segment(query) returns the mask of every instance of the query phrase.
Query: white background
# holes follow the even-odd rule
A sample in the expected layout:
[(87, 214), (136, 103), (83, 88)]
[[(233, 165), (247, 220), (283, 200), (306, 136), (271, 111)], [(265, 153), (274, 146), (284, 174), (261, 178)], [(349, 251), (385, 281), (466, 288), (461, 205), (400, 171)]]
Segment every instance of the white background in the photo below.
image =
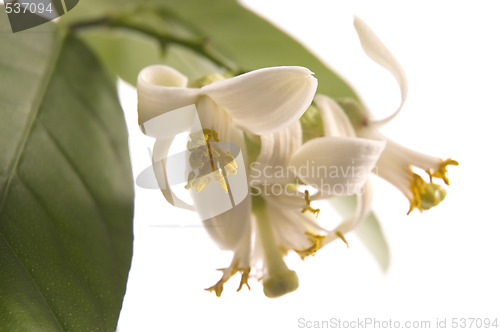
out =
[[(447, 198), (441, 205), (422, 214), (418, 210), (407, 216), (408, 203), (401, 193), (381, 180), (375, 179), (374, 209), (383, 225), (392, 253), (391, 268), (384, 274), (354, 235), (348, 234), (349, 250), (341, 242), (331, 244), (303, 262), (293, 256), (287, 261), (299, 276), (300, 286), (297, 291), (277, 299), (268, 299), (263, 295), (261, 283), (250, 280), (251, 291), (244, 289), (237, 294), (238, 275), (227, 283), (221, 298), (203, 290), (217, 281), (221, 274), (214, 269), (228, 266), (231, 254), (220, 251), (201, 228), (196, 216), (169, 206), (159, 191), (136, 188), (135, 237), (133, 262), (118, 331), (302, 331), (298, 324), (298, 319), (315, 320), (373, 318), (382, 321), (430, 321), (435, 326), (436, 319), (446, 319), (450, 328), (452, 318), (497, 318), (500, 325), (500, 269), (498, 257), (500, 252), (499, 181), (499, 135), (500, 49), (500, 4), (495, 1), (336, 1), (246, 0), (246, 4), (297, 38), (353, 85), (374, 114), (381, 117), (393, 111), (399, 103), (399, 90), (393, 78), (364, 55), (352, 25), (352, 15), (357, 15), (367, 22), (397, 58), (407, 73), (409, 84), (409, 96), (403, 112), (382, 130), (387, 136), (411, 148), (444, 158), (450, 157), (461, 162), (459, 167), (449, 167), (450, 185)], [(129, 128), (134, 176), (149, 165), (147, 147), (153, 143), (138, 131), (133, 89), (123, 86), (121, 92)]]

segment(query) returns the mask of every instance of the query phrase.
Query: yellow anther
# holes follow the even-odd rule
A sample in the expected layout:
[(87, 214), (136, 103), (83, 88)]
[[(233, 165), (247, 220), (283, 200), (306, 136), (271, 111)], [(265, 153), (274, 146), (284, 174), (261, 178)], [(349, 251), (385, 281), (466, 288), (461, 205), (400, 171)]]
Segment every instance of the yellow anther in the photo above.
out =
[(212, 141), (219, 142), (218, 134), (215, 130), (209, 129), (203, 129), (204, 137), (206, 142), (210, 142)]
[(309, 195), (309, 191), (307, 189), (305, 192), (305, 199), (307, 206), (302, 209), (301, 212), (302, 213), (306, 213), (304, 212), (309, 211), (316, 215), (317, 218), (318, 216), (320, 211), (319, 207), (318, 209), (315, 209), (310, 206), (311, 202)]
[(219, 297), (220, 297), (223, 290), (223, 286), (225, 282), (221, 279), (214, 285), (210, 287), (205, 289), (206, 291), (213, 292), (211, 291), (215, 292), (216, 296)]
[(204, 165), (206, 161), (206, 158), (204, 154), (201, 150), (202, 149), (198, 149), (194, 151), (193, 151), (190, 156), (189, 159), (190, 166), (194, 169), (201, 169)]
[(249, 291), (250, 290), (251, 290), (249, 285), (248, 284), (248, 280), (250, 272), (250, 268), (246, 268), (248, 269), (241, 269), (242, 274), (239, 286), (237, 290), (238, 293), (242, 288), (244, 284), (245, 285), (246, 285)]
[(239, 287), (237, 290), (238, 292), (242, 289), (243, 285), (246, 285), (250, 291), (250, 288), (248, 284), (248, 280), (250, 272), (250, 268), (244, 268), (246, 269), (239, 268), (235, 265), (231, 265), (230, 267), (222, 269), (217, 269), (223, 272), (221, 279), (214, 285), (210, 287), (205, 289), (206, 290), (211, 292), (215, 292), (216, 296), (220, 297), (223, 290), (224, 284), (237, 272), (241, 272), (242, 274)]
[(213, 291), (215, 292), (217, 297), (220, 297), (223, 290), (223, 286), (237, 271), (236, 267), (231, 266), (230, 267), (222, 269), (218, 269), (218, 270), (223, 272), (223, 274), (220, 280), (214, 285), (210, 287), (205, 289), (206, 290), (211, 292)]
[(188, 174), (188, 178), (186, 186), (185, 184), (185, 189), (189, 189), (188, 190), (193, 187), (193, 182), (196, 176), (196, 174), (192, 171)]
[(295, 250), (302, 260), (304, 260), (304, 258), (308, 256), (313, 255), (322, 247), (322, 243), (325, 238), (325, 236), (323, 236), (307, 232), (305, 234), (307, 235), (312, 244), (311, 246), (305, 249), (301, 250)]
[(423, 193), (423, 189), (425, 182), (420, 176), (416, 174), (412, 174), (412, 180), (410, 186), (410, 190), (412, 194), (412, 199), (410, 199), (410, 208), (407, 214), (409, 214), (414, 208), (418, 208), (421, 212), (422, 211), (420, 199), (421, 194)]
[(335, 234), (346, 244), (349, 249), (349, 245), (346, 239), (342, 233), (340, 232), (336, 232)]
[(225, 165), (225, 170), (227, 174), (233, 174), (233, 175), (237, 174), (237, 165), (236, 161), (233, 160), (233, 161)]
[(431, 179), (431, 183), (432, 183), (432, 179), (433, 177), (440, 178), (448, 185), (449, 185), (449, 180), (446, 175), (447, 170), (446, 167), (450, 165), (455, 166), (459, 165), (460, 164), (456, 161), (451, 159), (448, 159), (441, 162), (438, 169), (433, 171), (431, 170), (426, 170), (426, 171), (429, 175)]
[(318, 216), (320, 211), (319, 207), (318, 209), (314, 209), (310, 206), (307, 206), (301, 210), (301, 213), (306, 213), (304, 212), (309, 211), (313, 213), (317, 218)]
[(196, 189), (196, 192), (199, 192), (210, 183), (211, 179), (207, 176), (206, 175), (204, 176), (198, 177), (193, 180), (193, 185)]
[(213, 174), (215, 181), (219, 183), (222, 189), (226, 192), (228, 192), (228, 188), (227, 185), (226, 180), (220, 170), (215, 171)]
[(191, 139), (187, 144), (187, 148), (191, 153), (189, 157), (189, 163), (193, 171), (189, 172), (187, 183), (185, 187), (187, 189), (195, 188), (198, 193), (209, 184), (210, 180), (209, 174), (213, 174), (214, 180), (219, 183), (222, 189), (228, 193), (228, 186), (226, 178), (227, 174), (237, 174), (237, 164), (233, 156), (219, 147), (215, 142), (219, 142), (218, 134), (215, 130), (209, 129), (202, 129), (204, 131), (190, 134)]

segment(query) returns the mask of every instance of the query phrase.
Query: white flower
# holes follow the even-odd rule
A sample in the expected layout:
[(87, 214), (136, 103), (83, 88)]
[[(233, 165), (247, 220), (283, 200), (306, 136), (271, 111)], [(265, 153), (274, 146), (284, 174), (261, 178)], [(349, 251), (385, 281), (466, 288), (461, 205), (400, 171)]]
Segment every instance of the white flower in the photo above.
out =
[[(266, 68), (228, 79), (224, 79), (220, 75), (211, 77), (212, 82), (198, 88), (187, 88), (188, 79), (183, 75), (171, 67), (157, 65), (144, 68), (139, 75), (137, 83), (139, 122), (144, 132), (157, 138), (153, 151), (154, 169), (157, 180), (164, 183), (161, 187), (164, 195), (168, 202), (175, 206), (192, 209), (176, 196), (171, 190), (164, 172), (165, 164), (159, 161), (165, 160), (176, 132), (192, 131), (193, 116), (184, 107), (195, 104), (200, 120), (200, 127), (216, 133), (220, 141), (233, 143), (240, 147), (245, 158), (245, 145), (243, 131), (253, 134), (260, 134), (283, 128), (300, 117), (311, 101), (316, 90), (317, 82), (308, 69), (301, 67), (280, 67)], [(214, 237), (228, 237), (222, 242), (225, 249), (233, 249), (239, 242), (241, 236), (228, 235), (216, 233), (236, 229), (244, 231), (249, 221), (250, 205), (245, 202), (217, 219), (204, 221), (207, 225), (212, 223), (225, 226), (208, 228)], [(160, 128), (151, 127), (147, 130), (143, 127), (158, 116), (175, 114), (166, 124), (164, 120)], [(230, 221), (235, 218), (224, 216), (233, 214), (243, 220), (237, 223)]]
[[(368, 56), (391, 72), (399, 83), (401, 94), (401, 103), (397, 110), (390, 116), (382, 120), (373, 120), (357, 101), (350, 99), (344, 99), (337, 102), (328, 96), (317, 95), (314, 100), (314, 105), (319, 112), (324, 136), (337, 137), (359, 137), (386, 143), (385, 148), (377, 162), (375, 170), (377, 174), (391, 183), (405, 195), (410, 202), (410, 209), (408, 213), (417, 208), (421, 211), (437, 205), (445, 198), (446, 193), (443, 187), (432, 182), (432, 178), (441, 178), (445, 183), (449, 184), (446, 174), (446, 166), (459, 164), (455, 161), (450, 159), (444, 160), (413, 151), (404, 147), (385, 137), (378, 131), (379, 127), (391, 120), (401, 111), (407, 96), (407, 88), (406, 77), (401, 66), (389, 51), (363, 21), (355, 17), (354, 24), (359, 36), (363, 48)], [(319, 245), (323, 246), (339, 237), (345, 241), (342, 235), (354, 229), (370, 212), (373, 193), (371, 182), (367, 179), (362, 190), (357, 192), (357, 206), (352, 217), (342, 222), (335, 230), (328, 232), (325, 237), (321, 239)], [(421, 176), (413, 172), (413, 168), (419, 168), (427, 172), (430, 177), (430, 182), (424, 181)]]
[[(380, 120), (371, 119), (361, 105), (356, 100), (339, 100), (341, 107), (332, 100), (328, 101), (322, 100), (322, 109), (330, 109), (331, 114), (334, 108), (335, 119), (339, 118), (339, 108), (349, 113), (351, 119), (355, 126), (356, 136), (386, 142), (386, 147), (376, 165), (377, 174), (388, 181), (401, 191), (408, 199), (410, 203), (409, 214), (415, 207), (421, 211), (436, 206), (445, 198), (446, 193), (443, 187), (433, 182), (433, 178), (441, 178), (445, 183), (450, 184), (446, 175), (446, 166), (459, 164), (451, 159), (444, 160), (417, 152), (404, 147), (385, 137), (379, 132), (378, 128), (390, 121), (401, 111), (407, 96), (407, 86), (406, 77), (400, 64), (367, 25), (360, 19), (355, 17), (354, 24), (357, 31), (363, 48), (368, 56), (392, 73), (400, 86), (401, 96), (401, 102), (397, 110), (387, 118)], [(421, 176), (414, 172), (414, 168), (420, 169), (429, 174), (429, 182), (425, 181)], [(362, 201), (359, 209), (367, 211), (366, 203)], [(352, 133), (350, 129), (345, 129), (349, 125), (343, 125), (344, 129)], [(336, 126), (340, 123), (337, 119)]]
[[(356, 132), (349, 119), (342, 108), (334, 100), (327, 96), (321, 95), (317, 95), (314, 100), (314, 104), (319, 111), (322, 119), (324, 135), (332, 137), (356, 137)], [(356, 192), (357, 202), (356, 209), (351, 217), (343, 222), (323, 240), (323, 246), (339, 237), (345, 242), (343, 235), (354, 229), (367, 215), (370, 211), (373, 193), (371, 182), (369, 178), (364, 182), (364, 187)], [(384, 142), (384, 140), (379, 140), (379, 142)]]
[[(203, 221), (208, 232), (220, 247), (234, 252), (232, 261), (216, 284), (208, 289), (220, 296), (225, 282), (237, 272), (241, 273), (240, 289), (246, 284), (251, 272), (263, 281), (264, 293), (270, 297), (278, 297), (298, 288), (298, 276), (285, 265), (283, 255), (293, 250), (303, 258), (314, 253), (324, 245), (339, 238), (345, 242), (344, 234), (355, 228), (370, 210), (372, 193), (369, 176), (376, 164), (378, 174), (390, 181), (410, 199), (411, 208), (425, 209), (437, 205), (444, 197), (444, 192), (438, 184), (428, 183), (411, 171), (411, 165), (426, 170), (431, 178), (438, 177), (447, 182), (445, 166), (457, 163), (451, 160), (443, 161), (408, 150), (380, 135), (377, 128), (393, 118), (401, 109), (407, 94), (406, 79), (401, 67), (386, 48), (363, 22), (356, 17), (355, 25), (365, 52), (373, 59), (393, 73), (401, 87), (401, 104), (396, 112), (385, 120), (373, 121), (356, 101), (344, 100), (338, 103), (326, 96), (318, 95), (311, 106), (317, 83), (309, 70), (301, 67), (278, 67), (261, 69), (240, 76), (227, 79), (217, 75), (205, 79), (199, 88), (187, 88), (187, 78), (172, 68), (164, 66), (150, 66), (140, 73), (138, 83), (139, 122), (144, 132), (157, 138), (153, 154), (154, 171), (165, 197), (171, 204), (200, 212), (196, 203), (194, 208), (179, 200), (169, 188), (165, 162), (174, 135), (183, 131), (197, 129), (199, 134), (192, 136), (188, 149), (196, 158), (190, 161), (192, 168), (213, 170), (218, 157), (225, 158), (230, 172), (237, 173), (239, 168), (234, 157), (222, 150), (210, 149), (211, 144), (220, 141), (233, 143), (241, 148), (251, 194), (228, 211)], [(358, 204), (354, 215), (332, 230), (323, 229), (317, 222), (318, 209), (311, 205), (316, 200), (337, 196), (357, 194)], [(186, 189), (202, 191), (210, 179), (191, 172)], [(223, 173), (214, 177), (226, 191), (230, 188)], [(157, 126), (150, 121), (164, 116), (168, 119)], [(193, 120), (193, 109), (199, 113), (199, 123)], [(200, 156), (209, 157), (210, 162), (202, 161)], [(307, 125), (308, 117), (314, 119)]]
[[(165, 159), (173, 137), (164, 138), (165, 129), (148, 127), (148, 121), (165, 113), (175, 112), (192, 103), (198, 110), (202, 127), (217, 133), (221, 141), (237, 143), (245, 153), (245, 164), (256, 149), (260, 149), (256, 163), (252, 164), (252, 170), (261, 173), (250, 177), (251, 195), (234, 208), (215, 217), (203, 221), (207, 230), (220, 247), (235, 252), (229, 268), (224, 269), (221, 280), (210, 288), (219, 296), (226, 281), (237, 272), (242, 272), (240, 288), (246, 284), (252, 268), (263, 280), (265, 294), (270, 297), (280, 296), (298, 288), (298, 280), (295, 272), (288, 269), (283, 260), (283, 255), (290, 250), (296, 251), (303, 258), (319, 249), (324, 238), (344, 238), (338, 229), (333, 233), (317, 225), (315, 212), (320, 212), (309, 205), (312, 199), (357, 193), (364, 185), (384, 146), (382, 142), (354, 137), (320, 137), (302, 144), (302, 131), (298, 119), (311, 103), (316, 87), (316, 81), (307, 69), (296, 67), (267, 68), (236, 77), (215, 82), (199, 88), (187, 88), (187, 79), (172, 68), (161, 66), (152, 66), (142, 71), (138, 81), (139, 122), (146, 133), (157, 137), (153, 160)], [(161, 189), (165, 197), (170, 203), (178, 206), (175, 195), (167, 185)], [(158, 162), (155, 171), (157, 178), (167, 181), (163, 175), (165, 166)], [(344, 173), (328, 174), (313, 171), (325, 169), (332, 166)], [(168, 130), (178, 132), (183, 125), (173, 128), (167, 123)], [(250, 139), (246, 148), (243, 131)], [(285, 171), (284, 175), (273, 173), (279, 168)], [(267, 192), (270, 186), (280, 193)], [(356, 166), (356, 171), (345, 171)]]
[[(385, 142), (357, 137), (354, 128), (342, 108), (330, 97), (318, 94), (305, 116), (315, 117), (309, 129), (315, 132), (316, 137), (301, 145), (302, 132), (301, 127), (296, 124), (278, 132), (261, 137), (262, 150), (257, 161), (257, 172), (260, 176), (270, 167), (277, 168), (276, 174), (280, 174), (279, 169), (284, 166), (298, 172), (290, 177), (269, 177), (259, 178), (261, 187), (271, 187), (276, 189), (276, 185), (282, 183), (281, 179), (286, 179), (285, 195), (272, 195), (274, 190), (268, 190), (271, 195), (263, 195), (275, 227), (275, 234), (283, 251), (294, 250), (303, 258), (312, 254), (330, 242), (339, 239), (348, 244), (344, 235), (354, 229), (371, 210), (372, 190), (369, 175), (385, 146)], [(320, 211), (311, 207), (311, 202), (337, 196), (356, 194), (358, 203), (353, 215), (331, 231), (318, 226), (314, 215)], [(304, 184), (312, 187), (315, 194), (303, 193), (309, 186), (304, 186), (299, 192), (300, 199), (294, 197), (290, 184), (297, 176)], [(308, 169), (308, 174), (300, 174), (303, 169)], [(304, 206), (301, 211), (297, 206)], [(300, 189), (295, 185), (293, 189)], [(303, 213), (308, 211), (313, 213)]]
[[(145, 133), (157, 138), (153, 153), (154, 169), (158, 182), (163, 182), (162, 193), (170, 204), (189, 209), (194, 209), (181, 201), (170, 189), (165, 172), (165, 162), (166, 158), (175, 134), (192, 129), (193, 118), (187, 106), (194, 104), (198, 113), (201, 127), (205, 130), (215, 133), (220, 141), (233, 143), (241, 147), (245, 160), (247, 159), (244, 136), (244, 131), (250, 135), (262, 135), (282, 129), (297, 121), (311, 103), (318, 83), (307, 68), (299, 67), (281, 67), (265, 68), (227, 79), (213, 75), (212, 81), (199, 88), (187, 87), (188, 81), (186, 77), (174, 69), (166, 66), (150, 66), (141, 71), (137, 80), (139, 123)], [(230, 210), (215, 217), (203, 221), (207, 230), (221, 248), (235, 252), (234, 258), (229, 268), (225, 269), (221, 281), (212, 288), (219, 296), (225, 280), (238, 271), (242, 272), (242, 285), (246, 283), (250, 269), (250, 257), (252, 250), (252, 236), (255, 226), (251, 224), (252, 199), (248, 196), (245, 200)], [(177, 121), (161, 122), (164, 127), (158, 127), (150, 121), (164, 115), (173, 115), (172, 119)]]
[(310, 205), (313, 200), (342, 195), (349, 195), (360, 192), (385, 145), (383, 142), (359, 138), (342, 133), (312, 139), (303, 144), (301, 123), (297, 122), (281, 130), (260, 136), (260, 151), (256, 162), (251, 164), (250, 184), (255, 195), (253, 210), (258, 233), (267, 235), (259, 237), (255, 245), (254, 266), (261, 266), (265, 295), (272, 297), (279, 296), (294, 290), (299, 285), (295, 272), (288, 270), (281, 257), (289, 251), (294, 251), (303, 258), (314, 253), (325, 244), (339, 238), (345, 241), (343, 234), (349, 230), (344, 224), (333, 230), (324, 229), (317, 222), (316, 218), (319, 211)]
[(258, 261), (253, 265), (262, 265), (264, 291), (268, 297), (280, 296), (295, 289), (298, 285), (298, 279), (293, 271), (288, 270), (281, 256), (293, 250), (303, 258), (314, 253), (326, 243), (338, 238), (345, 240), (341, 228), (332, 231), (322, 228), (317, 222), (316, 217), (320, 210), (311, 206), (311, 201), (328, 197), (357, 193), (363, 187), (385, 144), (377, 141), (352, 137), (319, 137), (302, 144), (302, 129), (298, 122), (282, 130), (260, 136), (261, 150), (256, 162), (252, 164), (251, 185), (255, 195), (253, 210), (255, 216), (259, 239), (256, 244), (256, 253), (262, 252), (262, 257), (255, 253), (252, 257)]

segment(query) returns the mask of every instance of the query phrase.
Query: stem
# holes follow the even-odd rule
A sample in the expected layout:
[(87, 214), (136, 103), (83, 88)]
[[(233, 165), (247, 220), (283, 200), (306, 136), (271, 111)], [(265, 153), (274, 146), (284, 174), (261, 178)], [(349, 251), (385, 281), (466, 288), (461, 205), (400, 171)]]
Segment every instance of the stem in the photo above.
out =
[(260, 238), (265, 256), (265, 261), (268, 272), (271, 275), (281, 272), (285, 269), (289, 270), (283, 260), (282, 255), (273, 236), (273, 232), (267, 212), (264, 200), (258, 196), (253, 196), (253, 211), (256, 217), (257, 223), (258, 234)]
[(288, 268), (283, 260), (283, 258), (274, 238), (272, 229), (266, 209), (265, 202), (260, 196), (253, 196), (252, 203), (253, 211), (256, 217), (258, 233), (262, 244), (265, 257), (265, 263), (268, 274), (263, 281), (264, 291), (265, 295), (272, 298), (278, 297), (295, 290), (298, 288), (298, 279), (296, 273)]
[(171, 43), (183, 46), (197, 53), (202, 55), (217, 65), (231, 72), (236, 72), (238, 71), (236, 67), (215, 54), (208, 47), (210, 42), (209, 38), (201, 38), (198, 40), (191, 40), (180, 38), (176, 36), (150, 28), (146, 26), (141, 26), (129, 21), (126, 17), (116, 16), (118, 17), (107, 16), (104, 17), (88, 21), (76, 23), (70, 26), (69, 27), (70, 32), (77, 32), (83, 29), (99, 27), (116, 28), (120, 28), (132, 30), (154, 38), (163, 46)]

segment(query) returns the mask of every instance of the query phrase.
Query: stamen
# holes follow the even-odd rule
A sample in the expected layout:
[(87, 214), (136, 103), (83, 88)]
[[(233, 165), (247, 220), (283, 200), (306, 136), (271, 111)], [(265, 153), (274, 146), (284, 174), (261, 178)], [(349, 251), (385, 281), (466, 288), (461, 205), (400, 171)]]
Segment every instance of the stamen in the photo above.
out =
[(346, 239), (342, 233), (340, 232), (336, 232), (335, 234), (346, 244), (349, 249), (349, 245)]
[(308, 248), (301, 250), (296, 250), (294, 251), (298, 253), (302, 260), (303, 260), (308, 256), (314, 255), (322, 246), (323, 241), (325, 238), (325, 236), (323, 236), (307, 232), (306, 231), (306, 236), (308, 236), (310, 241), (312, 242), (312, 246)]
[(210, 183), (211, 179), (207, 176), (202, 176), (194, 179), (193, 184), (196, 189), (196, 192), (199, 192)]
[(307, 190), (305, 190), (305, 199), (307, 206), (305, 207), (301, 210), (301, 213), (306, 213), (304, 212), (309, 211), (313, 213), (317, 218), (318, 216), (320, 211), (319, 207), (318, 209), (315, 209), (310, 206), (311, 202), (309, 195), (309, 191)]
[(220, 184), (221, 188), (226, 192), (229, 190), (226, 178), (228, 174), (237, 174), (237, 164), (234, 157), (230, 153), (223, 150), (216, 144), (210, 144), (219, 141), (218, 133), (214, 130), (204, 128), (202, 132), (190, 134), (191, 139), (187, 144), (187, 148), (191, 153), (189, 157), (189, 163), (193, 171), (189, 172), (187, 183), (185, 187), (188, 190), (194, 187), (198, 193), (211, 182), (209, 175), (212, 174), (215, 181)]
[(226, 181), (226, 180), (220, 170), (220, 169), (213, 173), (213, 174), (215, 181), (218, 182), (222, 189), (226, 192), (228, 192), (228, 187)]
[(206, 291), (215, 292), (217, 297), (220, 297), (223, 290), (224, 284), (237, 272), (241, 272), (242, 274), (239, 286), (237, 290), (238, 293), (245, 284), (250, 291), (250, 287), (248, 284), (248, 280), (250, 272), (250, 268), (240, 269), (237, 268), (235, 264), (227, 268), (219, 269), (218, 270), (223, 272), (221, 279), (214, 285), (210, 287), (205, 289)]
[(215, 292), (217, 297), (220, 297), (223, 290), (223, 286), (238, 270), (236, 266), (237, 265), (231, 264), (232, 265), (227, 268), (219, 269), (218, 270), (223, 272), (223, 274), (220, 280), (214, 285), (210, 287), (205, 289), (206, 291)]
[(238, 293), (242, 288), (244, 284), (245, 285), (246, 285), (249, 291), (250, 290), (251, 290), (249, 285), (248, 284), (248, 280), (250, 272), (250, 268), (246, 268), (248, 269), (241, 269), (242, 274), (239, 286), (237, 290)]
[(188, 174), (188, 178), (186, 186), (185, 184), (185, 189), (189, 189), (193, 187), (193, 182), (196, 176), (196, 174), (192, 171)]
[(432, 184), (432, 179), (433, 177), (440, 178), (448, 185), (449, 185), (449, 180), (446, 175), (447, 170), (446, 167), (450, 165), (455, 166), (459, 165), (460, 164), (456, 161), (451, 159), (447, 159), (447, 160), (441, 162), (438, 169), (433, 172), (430, 170), (426, 170), (426, 172), (430, 175), (431, 181), (430, 181)]
[(420, 196), (423, 192), (423, 187), (425, 183), (423, 179), (418, 175), (413, 173), (412, 176), (412, 180), (410, 186), (410, 190), (412, 193), (412, 198), (410, 201), (410, 208), (407, 214), (409, 214), (414, 208), (418, 208), (422, 213), (421, 203), (420, 200)]

